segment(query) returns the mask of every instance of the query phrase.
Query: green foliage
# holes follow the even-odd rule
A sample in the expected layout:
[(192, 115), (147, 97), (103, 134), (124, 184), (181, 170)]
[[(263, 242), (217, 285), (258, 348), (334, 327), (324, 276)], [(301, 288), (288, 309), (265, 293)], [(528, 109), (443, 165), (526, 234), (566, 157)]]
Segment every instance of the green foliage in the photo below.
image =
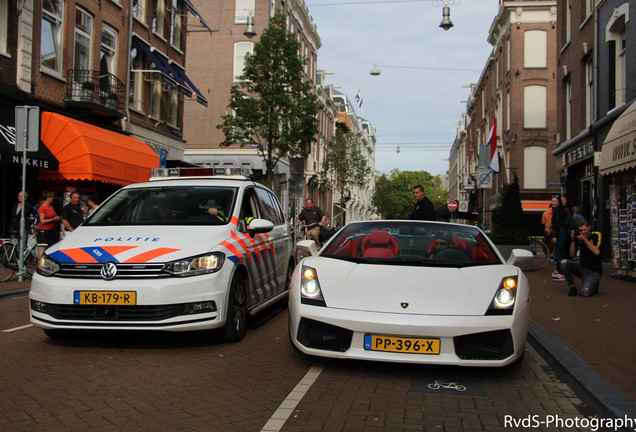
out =
[(425, 171), (402, 171), (395, 169), (388, 174), (382, 174), (376, 178), (374, 201), (374, 205), (377, 207), (379, 214), (388, 219), (398, 219), (408, 217), (415, 203), (413, 196), (412, 188), (417, 185), (422, 185), (424, 189), (426, 196), (432, 201), (435, 208), (446, 204), (447, 200), (447, 192), (443, 187), (442, 182), (439, 176), (433, 176)]
[(320, 186), (323, 190), (328, 187), (334, 189), (339, 192), (341, 197), (349, 194), (352, 186), (362, 187), (366, 184), (371, 173), (371, 169), (368, 164), (367, 161), (360, 148), (361, 143), (358, 135), (353, 133), (343, 133), (341, 129), (337, 129), (336, 134), (329, 144), (329, 148), (324, 158), (320, 175)]
[(222, 130), (225, 136), (225, 140), (219, 144), (223, 147), (238, 144), (242, 147), (247, 146), (258, 149), (258, 154), (263, 158), (266, 168), (266, 182), (272, 187), (273, 169), (282, 157), (306, 157), (309, 146), (315, 140), (318, 124), (317, 114), (321, 106), (313, 90), (313, 82), (303, 79), (303, 68), (307, 59), (299, 55), (301, 45), (294, 34), (286, 30), (286, 17), (280, 10), (270, 21), (269, 25), (263, 32), (259, 42), (255, 43), (253, 54), (246, 56), (244, 72), (241, 83), (232, 87), (229, 106), (231, 112), (221, 117), (222, 123), (216, 127)]
[(493, 241), (498, 244), (502, 244), (521, 245), (528, 244), (528, 232), (526, 220), (524, 217), (521, 202), (518, 179), (515, 174), (514, 183), (508, 183), (503, 186), (501, 197), (501, 205), (498, 210), (498, 214), (494, 224), (493, 230), (490, 236)]

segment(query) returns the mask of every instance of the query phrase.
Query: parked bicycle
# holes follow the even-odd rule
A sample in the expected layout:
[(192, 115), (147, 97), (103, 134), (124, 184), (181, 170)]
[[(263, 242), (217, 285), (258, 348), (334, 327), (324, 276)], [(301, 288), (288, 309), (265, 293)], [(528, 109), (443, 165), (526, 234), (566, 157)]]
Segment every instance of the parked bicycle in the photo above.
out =
[(4, 238), (0, 239), (0, 282), (5, 282), (11, 279), (15, 273), (32, 275), (35, 271), (38, 260), (38, 244), (35, 234), (30, 234), (28, 237), (24, 255), (24, 269), (19, 269), (19, 240), (12, 238)]
[(542, 267), (549, 261), (551, 256), (549, 247), (544, 241), (542, 236), (529, 236), (530, 249), (533, 254), (533, 268), (534, 270), (538, 269)]

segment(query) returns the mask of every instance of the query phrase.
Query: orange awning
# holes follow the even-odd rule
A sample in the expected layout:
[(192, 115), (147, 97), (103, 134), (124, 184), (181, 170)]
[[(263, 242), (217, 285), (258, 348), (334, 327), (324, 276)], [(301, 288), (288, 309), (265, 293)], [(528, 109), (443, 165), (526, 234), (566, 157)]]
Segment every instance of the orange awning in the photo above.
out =
[(59, 161), (59, 171), (45, 170), (40, 170), (40, 178), (55, 180), (94, 180), (123, 185), (148, 181), (151, 174), (151, 169), (159, 167), (159, 157), (150, 147), (135, 138), (111, 131), (74, 119), (50, 112), (44, 112), (41, 117), (41, 140)]
[(543, 212), (549, 209), (550, 204), (550, 200), (521, 200), (523, 212)]

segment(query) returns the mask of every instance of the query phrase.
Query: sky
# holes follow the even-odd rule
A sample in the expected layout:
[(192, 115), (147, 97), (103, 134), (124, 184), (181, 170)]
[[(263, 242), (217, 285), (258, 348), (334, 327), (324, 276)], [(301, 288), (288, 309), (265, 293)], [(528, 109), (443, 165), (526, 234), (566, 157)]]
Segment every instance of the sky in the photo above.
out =
[[(471, 83), (476, 83), (493, 48), (487, 41), (488, 31), (498, 11), (498, 0), (449, 0), (450, 18), (454, 26), (446, 32), (441, 27), (443, 0), (304, 0), (316, 25), (322, 45), (318, 51), (318, 68), (334, 74), (326, 76), (326, 84), (336, 86), (337, 90), (347, 95), (359, 115), (370, 121), (376, 132), (376, 170), (386, 174), (393, 169), (418, 171), (423, 170), (435, 175), (447, 173), (449, 153), (456, 135), (457, 122), (465, 111)], [(376, 64), (382, 75), (372, 77), (369, 72)], [(354, 97), (359, 94), (363, 105), (359, 108)]]

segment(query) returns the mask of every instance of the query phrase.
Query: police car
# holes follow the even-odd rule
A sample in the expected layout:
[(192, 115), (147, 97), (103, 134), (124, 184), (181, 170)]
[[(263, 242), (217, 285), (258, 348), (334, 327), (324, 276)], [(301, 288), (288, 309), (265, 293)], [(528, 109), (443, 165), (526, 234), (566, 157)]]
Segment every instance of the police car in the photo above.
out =
[(156, 170), (164, 176), (151, 178), (148, 183), (129, 185), (116, 192), (85, 220), (81, 226), (45, 252), (33, 277), (30, 293), (31, 322), (52, 338), (65, 336), (68, 330), (86, 329), (187, 331), (222, 328), (225, 341), (240, 341), (244, 336), (248, 317), (285, 297), (294, 267), (291, 236), (280, 203), (272, 191), (244, 176), (193, 176), (210, 173), (205, 168), (173, 169), (180, 177), (165, 176), (169, 170)]

